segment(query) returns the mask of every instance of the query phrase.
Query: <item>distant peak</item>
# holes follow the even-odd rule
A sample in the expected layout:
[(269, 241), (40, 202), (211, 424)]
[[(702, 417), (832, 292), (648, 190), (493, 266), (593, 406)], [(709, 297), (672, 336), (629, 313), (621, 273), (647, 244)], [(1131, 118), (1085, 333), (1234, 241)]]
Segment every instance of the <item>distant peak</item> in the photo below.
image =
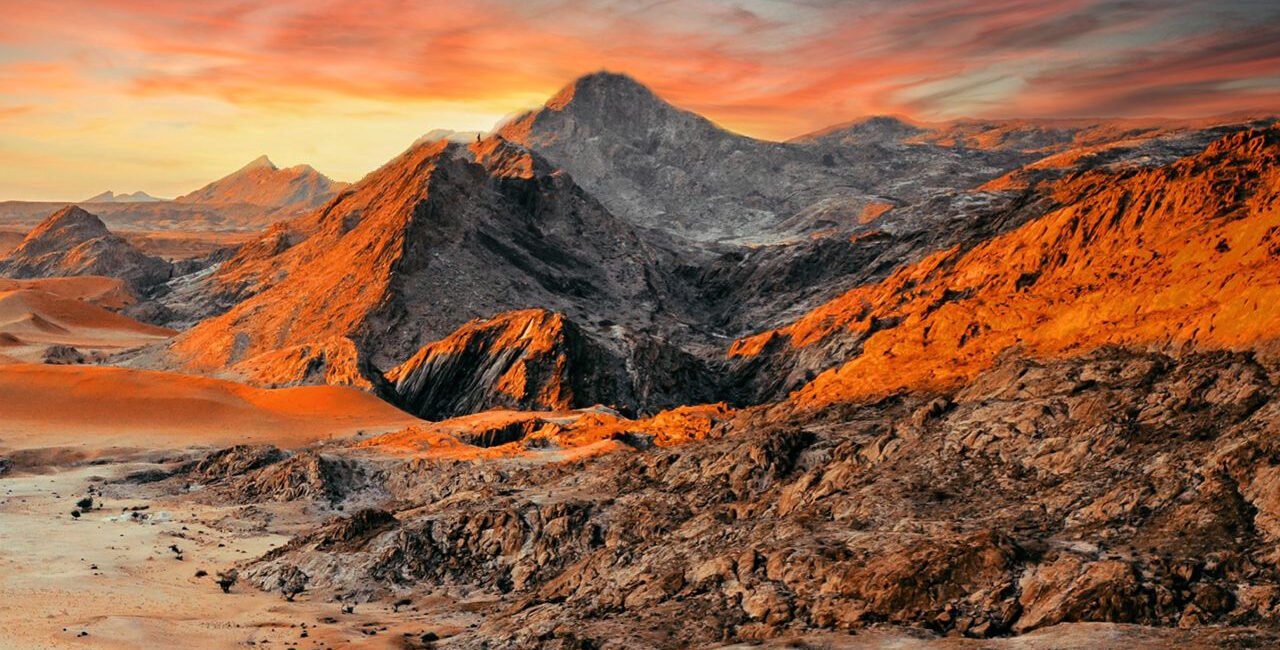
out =
[(264, 154), (256, 158), (243, 167), (242, 167), (240, 171), (248, 171), (258, 169), (278, 170), (277, 166)]
[(790, 142), (810, 142), (828, 138), (853, 140), (864, 142), (892, 142), (905, 140), (928, 129), (927, 124), (899, 115), (882, 115), (865, 116), (848, 122), (835, 125), (794, 138)]
[(117, 203), (140, 202), (155, 202), (163, 200), (152, 196), (143, 191), (136, 191), (132, 193), (117, 193), (109, 190), (84, 200), (83, 203)]

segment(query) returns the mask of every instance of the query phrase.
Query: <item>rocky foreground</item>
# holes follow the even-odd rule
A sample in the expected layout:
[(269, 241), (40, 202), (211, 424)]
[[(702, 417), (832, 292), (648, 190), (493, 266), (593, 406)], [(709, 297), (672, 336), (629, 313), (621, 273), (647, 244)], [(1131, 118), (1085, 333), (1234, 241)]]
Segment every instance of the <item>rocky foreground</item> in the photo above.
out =
[[(1059, 638), (1064, 645), (1022, 647), (1103, 647), (1132, 633), (1132, 643), (1259, 647), (1280, 641), (1274, 632), (1280, 597), (1275, 551), (1280, 532), (1275, 469), (1280, 411), (1275, 365), (1241, 353), (1190, 354), (1181, 358), (1108, 349), (1073, 359), (1044, 363), (1010, 356), (958, 390), (838, 406), (811, 415), (770, 407), (708, 417), (696, 444), (670, 444), (635, 426), (607, 435), (616, 452), (565, 459), (573, 426), (557, 432), (492, 424), (506, 435), (468, 440), (492, 453), (481, 462), (451, 455), (408, 456), (380, 437), (285, 452), (270, 446), (236, 447), (158, 465), (103, 488), (107, 494), (144, 490), (168, 498), (236, 509), (267, 531), (282, 524), (262, 512), (291, 506), (288, 543), (216, 569), (236, 569), (241, 584), (354, 611), (400, 603), (417, 626), (408, 639), (419, 647), (675, 648), (786, 638), (823, 647), (886, 641), (885, 634), (919, 638), (991, 638), (1030, 634), (1062, 623), (1099, 622), (1168, 628), (1087, 628), (1101, 635), (1070, 646), (1071, 634), (1016, 638)], [(463, 626), (442, 623), (461, 611), (472, 615)], [(222, 597), (211, 580), (204, 584), (211, 598)]]

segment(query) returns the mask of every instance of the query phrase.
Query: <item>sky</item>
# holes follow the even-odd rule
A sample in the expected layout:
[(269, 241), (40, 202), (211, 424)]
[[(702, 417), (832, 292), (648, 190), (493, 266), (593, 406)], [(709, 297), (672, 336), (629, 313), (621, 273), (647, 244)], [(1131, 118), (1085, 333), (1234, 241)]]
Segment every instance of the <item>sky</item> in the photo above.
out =
[(0, 0), (0, 199), (79, 200), (107, 189), (172, 197), (192, 190), (266, 153), (280, 166), (306, 163), (339, 180), (356, 181), (432, 129), (483, 130), (520, 111), (535, 107), (579, 75), (602, 69), (628, 73), (677, 105), (702, 113), (733, 131), (781, 140), (868, 114), (895, 114), (922, 120), (983, 117), (1203, 116), (1243, 112), (1280, 112), (1280, 0), (522, 0)]

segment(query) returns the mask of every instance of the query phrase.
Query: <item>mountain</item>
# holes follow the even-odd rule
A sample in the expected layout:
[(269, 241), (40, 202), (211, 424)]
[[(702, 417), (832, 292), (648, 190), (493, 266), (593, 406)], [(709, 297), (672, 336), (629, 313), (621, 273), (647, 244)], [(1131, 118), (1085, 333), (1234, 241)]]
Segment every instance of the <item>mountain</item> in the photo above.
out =
[(870, 143), (891, 144), (923, 144), (962, 149), (1013, 152), (1043, 156), (1119, 143), (1131, 143), (1156, 138), (1190, 134), (1226, 123), (1269, 123), (1266, 118), (1204, 118), (1182, 119), (1128, 118), (1094, 119), (971, 119), (967, 118), (943, 122), (921, 122), (894, 116), (881, 116), (862, 118), (793, 138), (790, 143), (811, 146), (851, 146)]
[[(267, 589), (303, 566), (313, 593), (371, 600), (399, 598), (408, 585), (497, 585), (505, 601), (450, 642), (465, 647), (597, 646), (623, 638), (622, 648), (706, 647), (728, 641), (822, 645), (853, 629), (864, 643), (935, 641), (984, 647), (1045, 641), (1052, 646), (1106, 647), (1116, 639), (1154, 639), (1150, 647), (1275, 646), (1275, 547), (1280, 538), (1279, 453), (1280, 296), (1280, 125), (1231, 132), (1174, 161), (1153, 163), (1142, 154), (1121, 164), (1075, 167), (1027, 190), (1048, 195), (1038, 213), (897, 267), (780, 327), (736, 342), (729, 354), (769, 382), (798, 369), (797, 383), (748, 409), (713, 409), (695, 435), (660, 444), (663, 418), (627, 421), (602, 408), (588, 412), (488, 413), (351, 442), (346, 456), (330, 445), (314, 463), (355, 462), (342, 472), (303, 471), (278, 459), (246, 476), (208, 481), (212, 489), (260, 500), (288, 498), (300, 476), (323, 476), (307, 484), (319, 504), (375, 508), (314, 523), (311, 531), (241, 567), (248, 582)], [(562, 318), (530, 309), (468, 324), (388, 374), (402, 393), (439, 416), (483, 408), (562, 409), (569, 384), (547, 380), (580, 360)], [(826, 276), (819, 267), (803, 282), (820, 285)], [(579, 376), (599, 385), (592, 366)]]
[[(305, 450), (246, 445), (186, 451), (111, 484), (111, 495), (237, 510), (242, 528), (293, 537), (256, 558), (211, 554), (218, 539), (187, 538), (188, 553), (235, 563), (240, 589), (306, 590), (308, 600), (378, 610), (387, 630), (423, 630), (421, 612), (404, 613), (404, 601), (445, 588), (470, 597), (431, 600), (451, 647), (664, 648), (736, 646), (1141, 647), (1276, 647), (1280, 639), (1280, 428), (1280, 124), (1014, 120), (925, 124), (872, 117), (781, 144), (743, 138), (667, 104), (629, 78), (601, 73), (577, 81), (542, 108), (481, 139), (426, 138), (326, 203), (260, 234), (215, 267), (171, 281), (153, 303), (200, 322), (174, 340), (131, 357), (138, 365), (159, 364), (273, 386), (314, 383), (354, 385), (432, 423), (390, 417), (376, 421), (319, 394), (305, 405), (337, 423), (353, 417), (369, 426)], [(0, 340), (0, 358), (63, 307), (19, 296), (8, 305), (20, 328)], [(231, 396), (296, 406), (298, 394), (243, 391)], [(292, 419), (289, 438), (313, 439), (316, 422)], [(100, 230), (70, 218), (66, 229)]]
[(826, 144), (855, 145), (873, 143), (887, 144), (885, 143), (900, 144), (934, 131), (924, 124), (896, 116), (879, 115), (866, 117), (829, 127), (791, 139), (789, 142), (797, 144)]
[[(276, 222), (293, 218), (325, 204), (349, 185), (331, 180), (305, 164), (280, 170), (265, 156), (261, 156), (233, 173), (171, 201), (154, 198), (141, 192), (125, 195), (105, 192), (89, 199), (96, 214), (113, 228), (160, 231), (259, 231)], [(61, 208), (63, 204), (40, 202), (0, 201), (0, 220), (10, 224), (36, 224)]]
[(139, 191), (129, 194), (116, 194), (111, 191), (106, 191), (83, 201), (83, 203), (140, 203), (161, 202), (165, 199), (160, 199), (149, 195), (145, 192)]
[[(683, 132), (711, 133), (662, 145), (660, 155), (691, 161), (709, 140), (736, 141), (766, 158), (779, 149), (805, 156), (845, 144), (786, 145), (743, 139), (663, 102), (629, 78), (601, 73), (582, 78), (536, 112), (479, 141), (422, 140), (323, 207), (279, 225), (244, 245), (212, 274), (177, 285), (163, 299), (172, 325), (203, 321), (176, 341), (165, 358), (145, 361), (207, 372), (233, 371), (248, 381), (265, 385), (324, 382), (361, 386), (429, 418), (444, 417), (492, 407), (575, 408), (602, 402), (640, 413), (688, 402), (725, 400), (748, 405), (785, 395), (857, 350), (857, 338), (833, 337), (830, 346), (798, 347), (783, 354), (744, 353), (752, 344), (739, 343), (725, 361), (727, 343), (767, 328), (780, 328), (852, 289), (877, 285), (901, 268), (944, 250), (956, 255), (1043, 217), (1060, 202), (1058, 180), (1095, 169), (1152, 169), (1225, 132), (1213, 129), (1167, 137), (1138, 138), (1037, 170), (994, 190), (966, 187), (976, 179), (963, 174), (947, 177), (959, 187), (936, 190), (913, 203), (901, 200), (883, 213), (838, 232), (764, 245), (722, 243), (709, 247), (620, 216), (539, 152), (507, 139), (516, 124), (528, 126), (527, 135), (564, 120), (575, 144), (553, 143), (553, 151), (649, 132), (643, 122), (669, 122)], [(993, 159), (977, 149), (869, 144), (880, 155), (906, 157), (878, 167), (908, 166), (919, 156), (976, 168)], [(914, 127), (875, 119), (862, 128), (892, 133)], [(672, 188), (664, 184), (654, 196), (670, 197)], [(701, 176), (719, 183), (713, 169)], [(262, 159), (253, 168), (273, 168)]]
[(640, 227), (695, 241), (770, 242), (804, 236), (823, 229), (849, 230), (871, 209), (918, 201), (936, 191), (972, 188), (1029, 160), (1021, 153), (976, 151), (960, 154), (948, 147), (903, 143), (859, 142), (834, 148), (825, 144), (767, 142), (732, 133), (698, 115), (672, 106), (641, 84), (624, 75), (602, 72), (582, 77), (566, 87), (539, 109), (516, 118), (496, 130), (501, 136), (538, 152), (565, 170), (615, 214)]
[[(1241, 131), (1215, 141), (1199, 153), (1159, 167), (1099, 169), (1074, 174), (1052, 186), (1057, 208), (1040, 218), (969, 248), (940, 251), (899, 270), (883, 281), (854, 289), (785, 326), (736, 342), (729, 354), (770, 382), (819, 374), (792, 396), (797, 404), (813, 407), (870, 398), (899, 390), (940, 390), (962, 384), (993, 365), (1008, 350), (1035, 357), (1058, 358), (1109, 346), (1166, 351), (1252, 348), (1278, 336), (1280, 314), (1268, 307), (1280, 299), (1276, 270), (1280, 253), (1280, 127)], [(782, 366), (755, 366), (762, 360), (785, 360)]]
[(52, 215), (30, 232), (0, 263), (0, 275), (16, 278), (27, 278), (99, 275), (124, 279), (137, 293), (145, 293), (169, 279), (173, 273), (172, 265), (164, 260), (146, 255), (124, 239), (111, 233), (99, 218), (76, 206), (67, 206)]
[(277, 167), (265, 155), (257, 158), (235, 172), (188, 194), (178, 197), (175, 201), (179, 203), (211, 205), (215, 206), (241, 204), (283, 209), (295, 212), (320, 207), (349, 185), (333, 181), (308, 165), (300, 165), (283, 169)]
[[(646, 245), (627, 223), (617, 219), (571, 180), (536, 155), (501, 138), (493, 137), (466, 145), (444, 141), (420, 143), (371, 174), (322, 209), (278, 227), (246, 245), (211, 276), (201, 295), (235, 306), (222, 315), (205, 321), (176, 340), (169, 353), (182, 366), (207, 371), (231, 368), (262, 384), (296, 383), (318, 375), (377, 388), (381, 375), (475, 318), (503, 318), (503, 312), (535, 307), (560, 314), (596, 349), (608, 349), (621, 369), (630, 354), (652, 354), (649, 329), (671, 330), (669, 313), (660, 306), (671, 294), (662, 271), (664, 254)], [(649, 381), (640, 367), (613, 398), (634, 408)]]

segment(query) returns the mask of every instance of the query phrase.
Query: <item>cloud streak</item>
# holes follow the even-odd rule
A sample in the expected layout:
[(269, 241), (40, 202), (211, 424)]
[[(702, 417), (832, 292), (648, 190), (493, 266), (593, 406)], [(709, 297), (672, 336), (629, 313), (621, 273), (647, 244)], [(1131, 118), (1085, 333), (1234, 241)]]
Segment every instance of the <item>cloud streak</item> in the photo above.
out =
[[(0, 79), (10, 91), (0, 125), (59, 116), (62, 123), (115, 119), (117, 132), (145, 129), (127, 118), (193, 122), (190, 144), (213, 135), (199, 132), (199, 123), (225, 126), (230, 119), (306, 117), (312, 131), (323, 116), (391, 113), (407, 124), (410, 110), (421, 111), (419, 133), (434, 127), (466, 127), (532, 105), (577, 75), (603, 68), (628, 72), (676, 103), (703, 113), (733, 129), (764, 137), (784, 138), (870, 113), (899, 113), (926, 120), (959, 117), (1189, 116), (1280, 107), (1280, 6), (1269, 0), (866, 0), (857, 1), (703, 0), (479, 0), (468, 4), (438, 0), (280, 0), (270, 3), (230, 0), (178, 3), (154, 0), (28, 0), (7, 9), (0, 31)], [(475, 116), (468, 124), (431, 122), (458, 113)]]

